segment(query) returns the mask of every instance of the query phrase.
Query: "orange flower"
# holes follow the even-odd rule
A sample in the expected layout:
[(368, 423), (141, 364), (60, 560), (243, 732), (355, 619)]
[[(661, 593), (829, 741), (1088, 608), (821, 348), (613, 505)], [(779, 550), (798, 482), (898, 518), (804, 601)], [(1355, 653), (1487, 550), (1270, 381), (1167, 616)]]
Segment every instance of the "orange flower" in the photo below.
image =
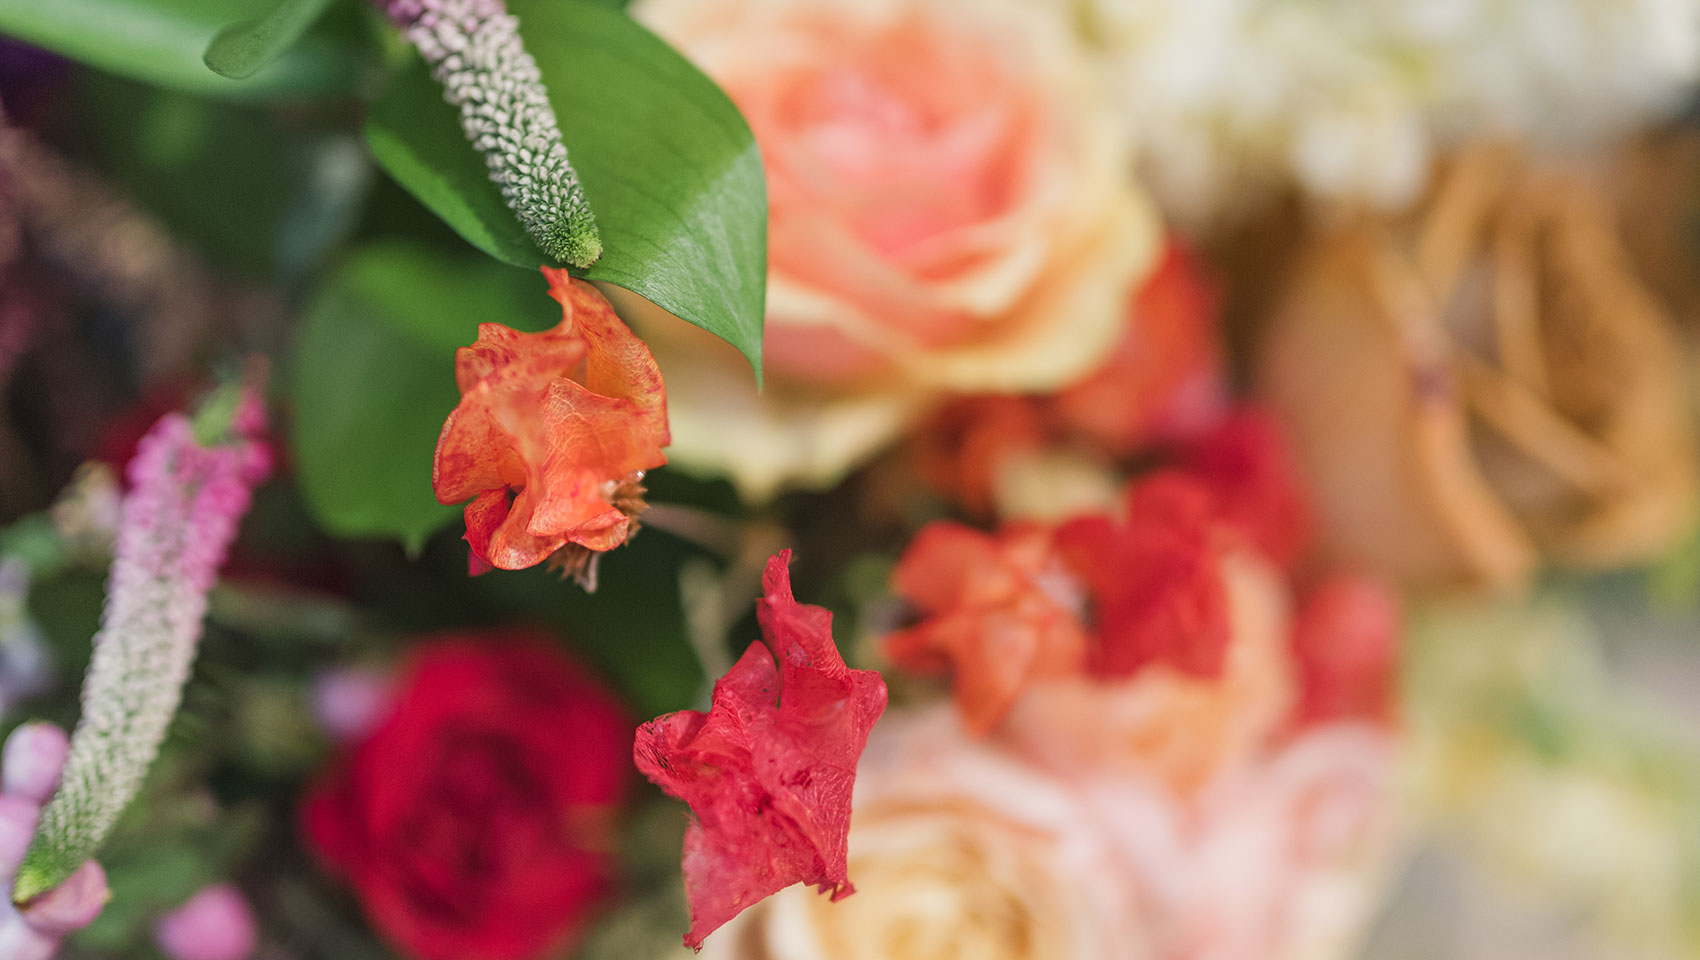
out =
[(544, 267), (551, 295), (564, 306), (562, 323), (543, 333), (522, 333), (495, 323), (481, 323), (476, 343), (456, 352), (456, 377), (463, 399), (445, 423), (436, 448), (432, 482), (438, 501), (448, 505), (473, 498), (464, 511), (474, 570), (527, 568), (551, 557), (583, 582), (593, 583), (594, 554), (621, 545), (636, 528), (634, 517), (642, 508), (642, 473), (667, 462), (662, 450), (669, 442), (664, 384), (647, 346), (626, 328), (596, 288), (559, 270)]
[(978, 518), (998, 515), (997, 483), (1000, 470), (1012, 457), (1042, 449), (1052, 441), (1051, 428), (1040, 407), (1029, 398), (995, 395), (962, 398), (944, 406), (911, 436), (910, 455), (925, 482)]
[(1086, 637), (1079, 618), (1085, 597), (1060, 565), (1049, 530), (1035, 526), (1013, 526), (994, 537), (951, 522), (936, 522), (923, 529), (906, 551), (893, 575), (895, 590), (927, 616), (925, 622), (885, 637), (885, 653), (898, 665), (921, 674), (951, 670), (956, 700), (966, 728), (981, 735), (994, 728), (1031, 678), (1078, 673), (1085, 665)]

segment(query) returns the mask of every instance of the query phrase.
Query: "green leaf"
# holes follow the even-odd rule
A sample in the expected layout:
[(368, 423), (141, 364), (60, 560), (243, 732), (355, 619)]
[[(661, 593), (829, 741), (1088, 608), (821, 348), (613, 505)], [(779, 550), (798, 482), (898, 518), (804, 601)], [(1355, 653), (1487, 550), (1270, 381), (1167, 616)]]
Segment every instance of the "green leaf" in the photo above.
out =
[(295, 284), (315, 268), (354, 229), (371, 186), (381, 182), (358, 137), (329, 123), (332, 104), (283, 111), (186, 95), (92, 71), (83, 71), (73, 85), (74, 100), (64, 108), (84, 119), (87, 161), (141, 207), (160, 218), (173, 236), (196, 250), (215, 268)]
[[(645, 528), (625, 544), (602, 555), (597, 592), (588, 593), (542, 566), (516, 571), (495, 571), (463, 582), (470, 594), (483, 600), (495, 616), (510, 620), (516, 618), (553, 627), (570, 640), (578, 653), (615, 684), (639, 713), (646, 717), (691, 706), (703, 681), (702, 671), (687, 638), (678, 580), (681, 565), (701, 551), (663, 531)], [(453, 560), (458, 572), (464, 569), (465, 545), (456, 543)]]
[(207, 47), (203, 59), (207, 67), (220, 75), (234, 79), (245, 79), (277, 59), (289, 46), (296, 42), (317, 19), (331, 0), (284, 0), (262, 20), (235, 23), (221, 30)]
[[(519, 19), (527, 47), (540, 66), (569, 154), (597, 217), (605, 252), (597, 264), (574, 274), (622, 287), (727, 340), (747, 356), (759, 380), (766, 269), (766, 196), (760, 156), (746, 123), (722, 92), (679, 54), (624, 15), (604, 5), (556, 0), (510, 0), (509, 8)], [(498, 259), (519, 266), (536, 267), (542, 255), (503, 202), (480, 157), (461, 132), (455, 111), (417, 60), (397, 75), (367, 121), (366, 134), (375, 157), (393, 178), (473, 244)]]
[[(313, 32), (280, 52), (274, 61), (257, 68), (252, 76), (239, 82), (209, 72), (203, 58), (218, 32), (235, 20), (263, 18), (278, 0), (0, 0), (0, 32), (105, 71), (194, 94), (249, 99), (343, 93), (352, 89), (368, 53), (353, 29), (326, 29)], [(349, 17), (330, 27), (358, 25), (359, 19)], [(318, 3), (321, 9), (325, 0), (290, 0), (295, 5)]]
[(478, 322), (499, 322), (517, 329), (540, 330), (558, 322), (560, 314), (541, 276), (521, 274), (483, 258), (450, 255), (416, 243), (387, 242), (360, 248), (330, 277), (306, 310), (295, 354), (293, 447), (303, 492), (310, 509), (329, 533), (344, 537), (397, 537), (415, 551), (432, 532), (455, 517), (461, 508), (437, 503), (430, 484), (437, 434), (459, 398), (453, 375), (455, 349), (474, 342)]

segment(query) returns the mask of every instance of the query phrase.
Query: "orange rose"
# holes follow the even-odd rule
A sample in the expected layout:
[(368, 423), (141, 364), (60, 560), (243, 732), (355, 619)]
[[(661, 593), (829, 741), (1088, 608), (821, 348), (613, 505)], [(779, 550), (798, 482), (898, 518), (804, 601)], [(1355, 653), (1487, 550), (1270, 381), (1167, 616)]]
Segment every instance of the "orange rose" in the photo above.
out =
[(701, 65), (743, 110), (763, 151), (770, 198), (770, 278), (765, 352), (771, 385), (760, 400), (731, 353), (685, 331), (657, 330), (659, 352), (674, 390), (681, 462), (732, 475), (747, 494), (764, 497), (786, 483), (832, 483), (944, 392), (1053, 390), (1082, 375), (1102, 357), (1119, 333), (1130, 289), (1151, 266), (1159, 240), (1156, 217), (1133, 189), (1119, 127), (1060, 11), (1012, 0), (645, 0), (634, 12)]
[(1171, 239), (1155, 268), (1130, 297), (1121, 332), (1102, 362), (1080, 380), (1051, 396), (990, 395), (961, 398), (935, 411), (914, 433), (910, 452), (925, 481), (975, 515), (1052, 521), (1102, 508), (1112, 501), (1110, 459), (1130, 457), (1160, 445), (1209, 439), (1230, 414), (1220, 354), (1216, 289), (1191, 253)]
[(634, 517), (642, 508), (642, 473), (667, 462), (661, 449), (669, 443), (665, 388), (650, 350), (624, 326), (597, 289), (558, 270), (544, 267), (551, 295), (563, 305), (563, 321), (548, 332), (524, 333), (493, 323), (480, 324), (477, 342), (456, 352), (456, 379), (463, 397), (440, 433), (433, 469), (433, 484), (438, 501), (448, 505), (473, 498), (464, 511), (474, 565), (518, 570), (551, 558), (584, 581), (594, 582), (594, 554), (622, 544), (636, 528)]
[(1130, 455), (1158, 440), (1197, 435), (1225, 414), (1226, 393), (1222, 369), (1217, 290), (1191, 252), (1171, 239), (1154, 272), (1139, 289), (1126, 327), (1107, 358), (1092, 374), (1057, 395), (1054, 408), (1062, 422), (1116, 455)]

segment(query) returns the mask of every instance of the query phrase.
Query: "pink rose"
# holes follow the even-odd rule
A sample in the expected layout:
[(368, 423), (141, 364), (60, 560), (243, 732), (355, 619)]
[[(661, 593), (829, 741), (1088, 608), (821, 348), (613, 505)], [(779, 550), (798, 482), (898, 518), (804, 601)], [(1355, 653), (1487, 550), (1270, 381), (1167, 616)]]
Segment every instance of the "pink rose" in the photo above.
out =
[(1159, 223), (1132, 185), (1122, 132), (1059, 8), (1010, 0), (643, 0), (633, 11), (721, 83), (746, 116), (762, 149), (770, 195), (770, 278), (765, 348), (770, 387), (760, 400), (734, 355), (677, 324), (652, 331), (673, 400), (675, 461), (730, 473), (748, 493), (761, 497), (787, 482), (828, 482), (878, 446), (940, 392), (1050, 391), (1080, 377), (1104, 357), (1121, 330), (1130, 293), (1154, 262), (1160, 241)]

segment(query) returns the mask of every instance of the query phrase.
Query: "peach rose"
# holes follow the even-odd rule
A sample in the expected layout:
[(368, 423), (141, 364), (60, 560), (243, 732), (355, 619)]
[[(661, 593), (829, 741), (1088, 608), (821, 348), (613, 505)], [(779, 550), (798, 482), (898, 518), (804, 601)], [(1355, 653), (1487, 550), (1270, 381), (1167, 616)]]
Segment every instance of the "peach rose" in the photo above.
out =
[(673, 396), (676, 463), (731, 475), (745, 493), (759, 499), (788, 484), (833, 482), (943, 393), (1049, 391), (1080, 377), (1105, 355), (1120, 330), (1130, 289), (1150, 267), (1159, 247), (1158, 221), (1130, 183), (1123, 135), (1059, 11), (1013, 0), (641, 0), (633, 13), (695, 60), (741, 107), (764, 153), (770, 201), (770, 277), (765, 348), (769, 387), (760, 397), (732, 351), (680, 325), (657, 325), (652, 335)]
[(1402, 828), (1395, 783), (1397, 742), (1382, 726), (1353, 722), (1319, 726), (1288, 743), (1208, 801), (1204, 829), (1192, 853), (1193, 886), (1186, 908), (1185, 937), (1171, 956), (1188, 960), (1243, 960), (1254, 957), (1276, 960), (1343, 960), (1356, 955), (1397, 862)]

